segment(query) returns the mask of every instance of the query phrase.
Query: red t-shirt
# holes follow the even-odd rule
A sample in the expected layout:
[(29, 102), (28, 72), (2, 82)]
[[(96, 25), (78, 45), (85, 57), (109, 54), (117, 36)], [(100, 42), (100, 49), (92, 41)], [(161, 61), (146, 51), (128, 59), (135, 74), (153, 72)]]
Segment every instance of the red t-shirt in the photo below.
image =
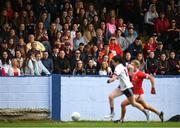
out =
[(139, 70), (138, 71), (132, 74), (132, 78), (133, 90), (134, 94), (140, 94), (138, 95), (144, 94), (144, 91), (142, 87), (143, 79), (148, 78), (148, 75), (150, 74), (147, 74)]

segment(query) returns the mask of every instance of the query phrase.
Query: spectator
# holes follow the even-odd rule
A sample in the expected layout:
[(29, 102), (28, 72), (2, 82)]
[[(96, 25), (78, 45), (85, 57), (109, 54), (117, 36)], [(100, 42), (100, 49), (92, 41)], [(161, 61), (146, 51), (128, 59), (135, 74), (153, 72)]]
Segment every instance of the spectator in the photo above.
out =
[(113, 16), (110, 21), (110, 23), (109, 21), (106, 25), (106, 38), (108, 41), (110, 37), (115, 34), (116, 30), (115, 19)]
[(37, 61), (38, 71), (40, 75), (50, 75), (50, 72), (48, 70), (43, 64), (41, 60), (41, 56), (40, 52), (36, 54), (35, 53), (36, 61)]
[(25, 41), (26, 43), (28, 41), (27, 36), (28, 38), (28, 34), (25, 28), (25, 24), (21, 23), (19, 26), (17, 33), (18, 37), (19, 38), (23, 38)]
[(176, 21), (173, 19), (172, 21), (171, 19), (171, 24), (168, 30), (167, 35), (167, 42), (165, 44), (165, 48), (169, 49), (169, 50), (173, 49), (177, 51), (180, 49), (180, 46), (178, 42), (180, 42), (180, 29), (178, 28), (177, 27)]
[(15, 57), (18, 63), (18, 67), (21, 71), (22, 70), (22, 66), (23, 66), (24, 59), (20, 50), (16, 50), (15, 53)]
[(93, 20), (93, 18), (96, 14), (97, 16), (97, 13), (95, 9), (94, 10), (94, 6), (95, 5), (91, 4), (90, 3), (89, 8), (86, 13), (86, 17), (87, 17), (89, 22), (92, 22)]
[(110, 67), (109, 67), (107, 62), (102, 62), (99, 72), (99, 75), (112, 75), (112, 71)]
[(155, 27), (154, 25), (155, 29), (155, 32), (159, 34), (158, 35), (164, 34), (164, 31), (165, 33), (168, 29), (170, 25), (168, 20), (169, 19), (165, 18), (165, 15), (163, 11), (162, 13), (161, 11), (160, 16), (155, 22)]
[(155, 51), (155, 56), (159, 61), (161, 53), (165, 52), (163, 49), (163, 44), (160, 40), (158, 43), (157, 41), (157, 47)]
[(92, 42), (97, 45), (99, 50), (102, 50), (104, 45), (106, 41), (106, 40), (103, 35), (103, 32), (101, 28), (98, 28), (96, 31), (96, 35), (97, 36), (93, 37)]
[(14, 56), (15, 56), (15, 52), (16, 44), (12, 38), (11, 37), (8, 41), (8, 50), (9, 50), (11, 55)]
[(129, 46), (129, 45), (133, 43), (137, 37), (137, 35), (133, 33), (135, 32), (133, 27), (129, 27), (128, 30), (128, 35), (124, 38), (126, 38), (127, 46), (128, 48)]
[(19, 67), (18, 69), (19, 65), (18, 67), (18, 62), (16, 58), (13, 58), (11, 61), (12, 68), (11, 66), (8, 70), (8, 76), (20, 76), (21, 74)]
[(150, 51), (149, 54), (149, 56), (146, 61), (146, 72), (150, 74), (155, 75), (157, 74), (158, 66), (158, 61), (155, 57), (155, 55), (153, 51)]
[(42, 60), (41, 58), (42, 63), (50, 73), (53, 73), (53, 69), (54, 67), (52, 58), (49, 57), (49, 53), (46, 51), (44, 51), (43, 54)]
[(142, 71), (145, 71), (145, 67), (146, 65), (143, 55), (143, 53), (141, 52), (137, 54), (136, 61), (137, 59), (140, 63), (140, 68), (138, 68)]
[(166, 54), (165, 53), (161, 53), (159, 62), (158, 63), (158, 69), (157, 74), (162, 75), (163, 75), (167, 74), (169, 66), (168, 67), (168, 62), (166, 58)]
[(153, 29), (151, 28), (154, 28), (154, 23), (157, 18), (158, 18), (158, 14), (156, 10), (156, 5), (152, 4), (149, 6), (149, 10), (145, 13), (144, 21), (147, 32), (147, 34), (152, 34), (153, 33)]
[(86, 42), (84, 38), (83, 36), (82, 38), (82, 34), (79, 30), (76, 34), (76, 36), (73, 41), (74, 50), (78, 49), (79, 44), (81, 43), (86, 44)]
[(73, 51), (71, 49), (70, 43), (69, 42), (65, 42), (64, 46), (64, 50), (66, 55), (66, 58), (70, 61), (73, 55)]
[(141, 41), (140, 37), (137, 37), (133, 43), (129, 45), (128, 50), (131, 54), (131, 58), (134, 59), (136, 58), (137, 54), (138, 53), (143, 51), (142, 45), (142, 41)]
[(111, 37), (109, 41), (109, 47), (110, 51), (115, 55), (113, 56), (119, 55), (123, 56), (123, 52), (117, 41), (115, 37)]
[(120, 30), (122, 33), (123, 34), (124, 34), (126, 29), (126, 24), (125, 24), (123, 19), (122, 18), (118, 18), (117, 23), (116, 24), (118, 25), (116, 25), (119, 31)]
[(125, 38), (122, 36), (122, 32), (119, 28), (116, 32), (116, 38), (120, 47), (121, 47), (124, 52), (126, 50), (128, 46), (126, 45), (128, 45)]
[(148, 54), (152, 51), (154, 52), (156, 49), (156, 43), (155, 45), (153, 37), (150, 37), (146, 43), (145, 42), (144, 49), (143, 50), (145, 59), (146, 59)]
[(35, 39), (34, 35), (30, 34), (32, 35), (29, 35), (29, 44), (28, 42), (26, 46), (27, 48), (27, 52), (32, 48), (32, 44), (35, 43), (37, 44), (37, 49), (35, 50), (38, 50), (42, 52), (45, 51), (45, 48), (43, 44), (38, 41), (35, 41)]
[(126, 52), (125, 55), (125, 60), (124, 58), (125, 62), (126, 67), (127, 66), (131, 63), (132, 57), (130, 52)]
[(9, 68), (11, 67), (11, 60), (10, 59), (7, 51), (3, 51), (2, 54), (2, 58), (0, 60), (0, 69), (4, 71), (3, 75), (6, 76), (7, 76)]
[(174, 51), (170, 51), (170, 55), (168, 60), (169, 68), (168, 74), (171, 75), (179, 75), (178, 69), (179, 70), (180, 69), (180, 65), (178, 61), (175, 57), (176, 55)]
[(54, 73), (57, 74), (70, 74), (70, 64), (67, 58), (65, 58), (65, 52), (62, 50), (61, 49), (58, 55), (58, 57), (56, 61), (54, 61)]
[(75, 69), (73, 71), (73, 75), (86, 75), (86, 70), (85, 70), (83, 62), (80, 60), (78, 61), (77, 61)]
[(28, 53), (25, 59), (22, 68), (23, 66), (23, 74), (29, 76), (29, 75), (32, 76), (39, 76), (42, 74), (39, 74), (38, 69), (38, 67), (37, 62), (35, 58), (35, 54), (31, 53)]
[(97, 68), (94, 64), (94, 61), (93, 60), (89, 60), (87, 65), (85, 69), (86, 71), (86, 75), (97, 75)]

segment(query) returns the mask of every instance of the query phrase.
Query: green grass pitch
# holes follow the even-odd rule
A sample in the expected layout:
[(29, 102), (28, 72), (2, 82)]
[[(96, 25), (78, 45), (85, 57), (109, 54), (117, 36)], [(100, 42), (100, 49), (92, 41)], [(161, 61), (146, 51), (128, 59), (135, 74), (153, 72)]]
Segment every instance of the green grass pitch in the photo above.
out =
[(112, 122), (107, 122), (91, 121), (87, 121), (69, 122), (58, 122), (46, 120), (33, 121), (29, 121), (25, 120), (27, 121), (0, 121), (0, 127), (7, 128), (11, 127), (12, 128), (29, 128), (27, 127), (36, 128), (61, 128), (65, 127), (74, 128), (103, 128), (108, 127), (108, 128), (129, 127), (144, 128), (148, 127), (149, 128), (171, 128), (173, 127), (180, 128), (180, 122), (163, 122), (165, 123), (157, 122), (148, 122), (150, 123), (144, 122), (128, 122), (116, 124)]

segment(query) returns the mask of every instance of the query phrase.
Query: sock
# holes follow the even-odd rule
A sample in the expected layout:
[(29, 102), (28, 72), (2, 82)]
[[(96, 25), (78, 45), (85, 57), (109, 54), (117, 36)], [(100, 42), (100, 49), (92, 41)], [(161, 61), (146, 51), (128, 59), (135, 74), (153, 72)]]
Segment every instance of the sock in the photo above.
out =
[(114, 113), (114, 107), (110, 107), (110, 110), (111, 114)]

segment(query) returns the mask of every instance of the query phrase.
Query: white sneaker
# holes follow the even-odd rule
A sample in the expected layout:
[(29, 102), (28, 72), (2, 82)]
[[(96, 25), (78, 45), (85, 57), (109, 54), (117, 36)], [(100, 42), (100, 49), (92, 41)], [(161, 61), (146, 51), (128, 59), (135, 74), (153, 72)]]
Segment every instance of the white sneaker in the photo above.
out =
[(114, 118), (115, 114), (116, 113), (111, 113), (111, 114), (104, 116), (104, 118), (109, 119), (110, 119)]

